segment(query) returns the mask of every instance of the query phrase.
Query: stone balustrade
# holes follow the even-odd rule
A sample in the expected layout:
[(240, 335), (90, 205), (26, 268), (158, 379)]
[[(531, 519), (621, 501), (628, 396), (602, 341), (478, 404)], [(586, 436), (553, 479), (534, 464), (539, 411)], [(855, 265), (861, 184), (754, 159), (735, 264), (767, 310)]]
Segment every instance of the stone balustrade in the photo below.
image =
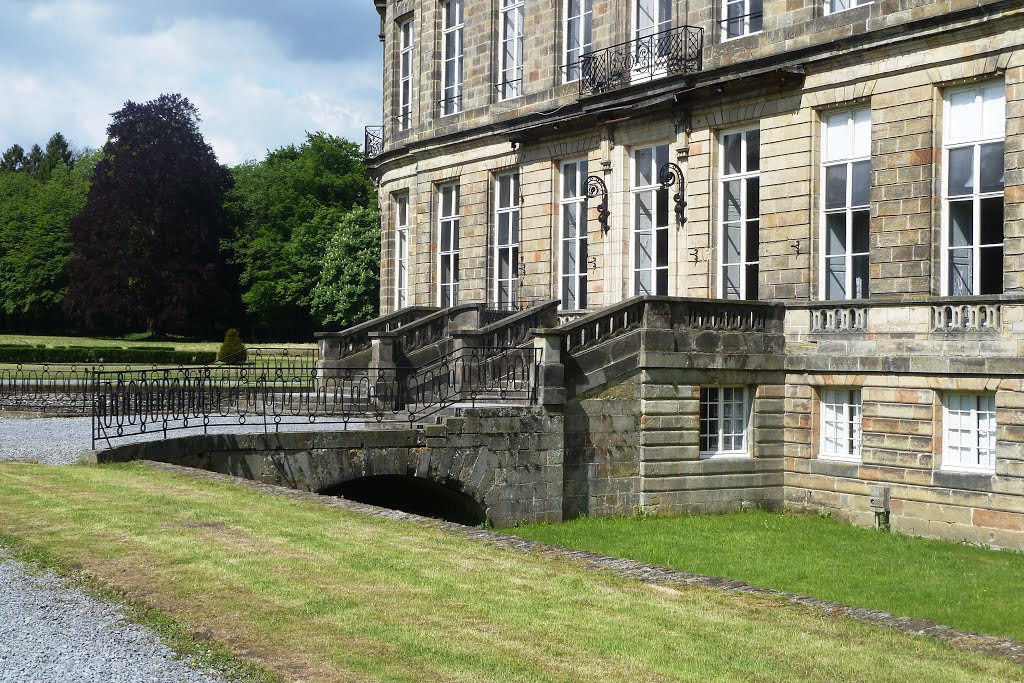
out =
[(981, 303), (977, 304), (947, 304), (931, 306), (932, 332), (1001, 332), (1001, 305), (997, 303)]
[(814, 333), (867, 332), (868, 307), (864, 306), (837, 306), (839, 307), (817, 308), (810, 310), (810, 331)]

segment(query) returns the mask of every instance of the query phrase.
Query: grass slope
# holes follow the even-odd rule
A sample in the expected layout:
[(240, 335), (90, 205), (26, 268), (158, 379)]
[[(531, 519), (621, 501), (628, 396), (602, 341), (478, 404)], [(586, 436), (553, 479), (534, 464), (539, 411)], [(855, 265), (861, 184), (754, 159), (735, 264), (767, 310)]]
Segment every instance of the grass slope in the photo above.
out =
[(525, 526), (510, 530), (516, 535), (538, 541), (643, 561), (701, 574), (741, 580), (762, 587), (803, 594), (851, 605), (922, 618), (963, 629), (1024, 640), (1024, 554), (999, 551), (860, 528), (825, 517), (753, 511), (726, 515), (667, 517), (587, 518), (561, 524)]
[(567, 562), (490, 547), (447, 532), (381, 519), (133, 465), (58, 468), (23, 464), (0, 464), (0, 534), (16, 538), (23, 549), (48, 555), (170, 615), (188, 629), (208, 633), (212, 639), (292, 680), (425, 682), (569, 682), (908, 680), (977, 681), (1024, 680), (1024, 672), (1001, 660), (954, 650), (940, 643), (846, 620), (832, 620), (773, 598), (725, 594), (702, 589), (669, 590), (589, 571)]

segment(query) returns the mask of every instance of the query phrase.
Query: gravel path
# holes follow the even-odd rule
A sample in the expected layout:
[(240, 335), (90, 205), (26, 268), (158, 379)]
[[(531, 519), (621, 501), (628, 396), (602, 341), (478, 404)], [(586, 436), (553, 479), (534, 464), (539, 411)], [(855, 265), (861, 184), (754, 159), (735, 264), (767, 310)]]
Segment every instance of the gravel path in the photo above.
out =
[[(20, 417), (5, 416), (0, 412), (0, 461), (27, 461), (45, 464), (65, 465), (76, 463), (82, 451), (91, 448), (91, 417)], [(333, 431), (341, 429), (342, 425), (335, 423), (310, 423), (306, 420), (299, 420), (294, 423), (281, 425), (281, 431)], [(210, 427), (208, 433), (261, 433), (264, 429), (262, 423), (249, 425), (229, 425)], [(171, 438), (203, 433), (201, 428), (174, 431), (168, 434)], [(114, 442), (124, 443), (130, 440), (152, 440), (162, 438), (162, 433), (153, 433)], [(349, 429), (364, 429), (363, 424), (351, 423)], [(105, 443), (97, 443), (97, 448), (105, 448)]]
[(118, 606), (105, 603), (65, 584), (50, 573), (31, 574), (0, 550), (0, 683), (217, 683), (222, 680), (196, 670), (190, 659), (176, 659), (174, 652), (161, 643), (151, 630), (127, 621)]

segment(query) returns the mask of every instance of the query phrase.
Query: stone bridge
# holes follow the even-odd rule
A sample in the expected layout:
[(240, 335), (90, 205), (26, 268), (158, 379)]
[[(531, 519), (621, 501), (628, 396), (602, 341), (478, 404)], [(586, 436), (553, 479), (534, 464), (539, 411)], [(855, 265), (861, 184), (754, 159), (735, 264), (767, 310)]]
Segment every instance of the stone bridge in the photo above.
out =
[[(149, 460), (198, 468), (291, 488), (385, 504), (402, 498), (427, 500), (424, 510), (440, 506), (451, 511), (457, 522), (480, 523), (486, 519), (496, 526), (508, 526), (523, 522), (562, 521), (563, 473), (563, 428), (561, 416), (538, 408), (509, 408), (466, 408), (463, 416), (446, 418), (439, 424), (414, 429), (386, 425), (373, 429), (232, 435), (224, 434), (190, 436), (116, 446), (96, 453), (97, 462)], [(383, 495), (391, 500), (374, 498)]]

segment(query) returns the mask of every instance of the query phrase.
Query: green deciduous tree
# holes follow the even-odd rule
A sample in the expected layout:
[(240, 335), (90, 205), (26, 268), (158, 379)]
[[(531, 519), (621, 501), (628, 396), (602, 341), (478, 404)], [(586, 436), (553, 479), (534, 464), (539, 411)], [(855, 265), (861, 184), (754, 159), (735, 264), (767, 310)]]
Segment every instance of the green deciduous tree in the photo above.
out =
[(235, 234), (225, 244), (239, 269), (245, 307), (258, 324), (278, 337), (282, 332), (297, 337), (305, 337), (321, 324), (312, 316), (312, 292), (323, 266), (323, 256), (339, 222), (344, 214), (356, 207), (376, 206), (376, 195), (357, 144), (323, 133), (314, 133), (300, 146), (291, 145), (270, 152), (263, 161), (246, 163), (233, 169), (235, 185), (228, 198), (228, 209), (235, 227)]
[(317, 321), (323, 325), (335, 328), (344, 328), (375, 317), (379, 311), (380, 217), (376, 207), (353, 209), (342, 216), (336, 225), (324, 257), (322, 268), (312, 293), (312, 311)]
[(0, 169), (15, 172), (23, 170), (25, 159), (25, 150), (20, 144), (14, 144), (4, 152), (0, 164)]

